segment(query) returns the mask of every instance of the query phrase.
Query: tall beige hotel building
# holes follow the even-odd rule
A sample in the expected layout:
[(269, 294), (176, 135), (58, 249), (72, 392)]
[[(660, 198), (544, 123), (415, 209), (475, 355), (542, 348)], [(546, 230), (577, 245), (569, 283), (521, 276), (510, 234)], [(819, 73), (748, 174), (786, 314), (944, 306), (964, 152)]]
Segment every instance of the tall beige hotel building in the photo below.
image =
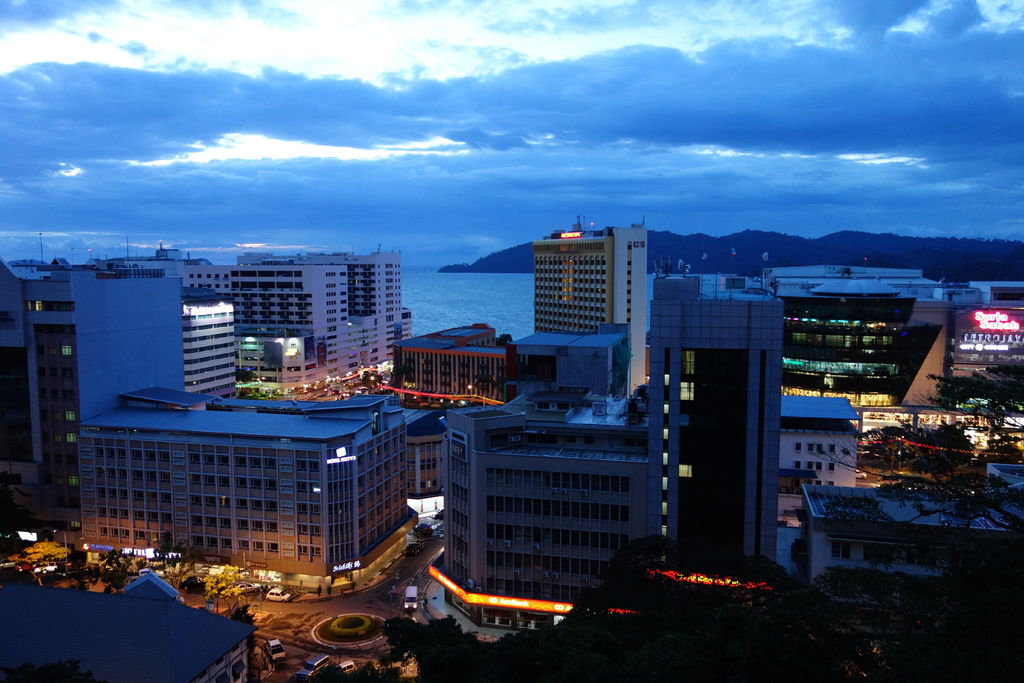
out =
[(603, 323), (628, 324), (631, 355), (629, 363), (629, 387), (631, 391), (646, 381), (645, 366), (647, 279), (647, 227), (635, 224), (628, 228), (614, 227), (587, 229), (578, 221), (569, 231), (553, 231), (548, 238), (533, 241), (535, 294), (534, 304), (536, 332), (568, 332), (595, 333)]

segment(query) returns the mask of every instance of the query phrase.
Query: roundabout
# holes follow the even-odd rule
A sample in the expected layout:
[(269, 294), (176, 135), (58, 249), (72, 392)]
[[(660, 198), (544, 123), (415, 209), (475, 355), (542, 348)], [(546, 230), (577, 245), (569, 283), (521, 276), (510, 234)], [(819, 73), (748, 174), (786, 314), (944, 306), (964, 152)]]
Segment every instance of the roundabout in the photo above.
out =
[(384, 620), (377, 616), (357, 613), (334, 616), (322, 621), (313, 628), (312, 635), (317, 642), (327, 646), (340, 645), (364, 644), (380, 637)]

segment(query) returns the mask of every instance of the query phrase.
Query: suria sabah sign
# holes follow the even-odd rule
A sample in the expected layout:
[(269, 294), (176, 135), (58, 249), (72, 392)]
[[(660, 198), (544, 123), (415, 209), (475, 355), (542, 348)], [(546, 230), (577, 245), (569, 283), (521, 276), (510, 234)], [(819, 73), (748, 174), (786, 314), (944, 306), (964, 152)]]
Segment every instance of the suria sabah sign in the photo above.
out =
[(989, 331), (1004, 331), (1015, 332), (1020, 330), (1020, 323), (1016, 320), (1011, 320), (1007, 313), (997, 312), (975, 311), (974, 316), (978, 329)]

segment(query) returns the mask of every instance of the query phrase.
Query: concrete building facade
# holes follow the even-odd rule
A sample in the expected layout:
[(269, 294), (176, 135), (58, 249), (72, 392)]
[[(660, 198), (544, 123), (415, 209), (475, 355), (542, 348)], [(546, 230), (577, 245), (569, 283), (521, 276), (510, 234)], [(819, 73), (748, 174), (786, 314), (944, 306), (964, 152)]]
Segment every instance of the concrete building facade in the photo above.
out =
[(94, 552), (115, 549), (145, 555), (168, 537), (175, 543), (204, 549), (207, 563), (239, 565), (261, 579), (284, 581), (360, 583), (377, 572), (404, 549), (406, 534), (417, 520), (407, 506), (405, 424), (402, 411), (389, 397), (373, 396), (328, 403), (222, 400), (156, 388), (123, 394), (123, 405), (82, 422), (80, 443), (84, 537)]
[(190, 392), (225, 397), (234, 396), (236, 381), (234, 311), (230, 296), (205, 289), (185, 288), (182, 294), (182, 319), (185, 389)]
[(601, 395), (624, 397), (628, 386), (630, 359), (628, 328), (624, 325), (602, 324), (594, 334), (540, 332), (515, 341), (508, 348), (507, 374), (508, 384), (506, 395), (510, 399), (520, 395), (529, 396), (538, 391), (553, 390), (585, 390)]
[(446, 599), (478, 623), (511, 628), (534, 628), (551, 623), (568, 610), (581, 589), (595, 584), (611, 557), (630, 540), (645, 534), (643, 511), (646, 470), (646, 418), (635, 402), (605, 399), (581, 392), (548, 392), (518, 399), (500, 409), (468, 409), (448, 412), (448, 454), (445, 466), (445, 554), (431, 572), (446, 588)]
[(259, 252), (238, 256), (236, 266), (186, 264), (185, 286), (208, 288), (231, 297), (234, 305), (239, 369), (248, 371), (268, 389), (286, 394), (331, 377), (340, 377), (364, 367), (370, 367), (391, 359), (393, 343), (411, 335), (411, 312), (401, 306), (401, 256), (393, 251), (361, 255), (346, 253), (281, 256)]
[(159, 274), (127, 276), (62, 265), (12, 270), (0, 262), (0, 374), (4, 383), (0, 398), (0, 469), (9, 473), (28, 498), (18, 501), (30, 508), (45, 526), (66, 530), (69, 544), (77, 541), (82, 522), (82, 495), (78, 447), (80, 423), (119, 405), (119, 393), (158, 383), (181, 390), (183, 378), (180, 283)]
[(632, 390), (645, 382), (645, 355), (647, 324), (647, 229), (639, 224), (628, 228), (608, 227), (601, 229), (585, 229), (578, 222), (570, 231), (553, 231), (547, 238), (533, 242), (534, 268), (534, 308), (536, 332), (596, 332), (603, 323), (627, 324), (629, 331), (630, 358), (628, 388)]
[(647, 494), (648, 528), (696, 550), (707, 548), (774, 557), (779, 453), (782, 317), (782, 302), (763, 291), (703, 292), (697, 277), (657, 277), (654, 282), (651, 335), (650, 430)]
[(495, 329), (485, 324), (479, 323), (470, 326), (448, 329), (394, 343), (394, 369), (392, 382), (395, 387), (424, 393), (448, 396), (470, 395), (503, 401), (506, 372), (506, 347), (495, 345)]

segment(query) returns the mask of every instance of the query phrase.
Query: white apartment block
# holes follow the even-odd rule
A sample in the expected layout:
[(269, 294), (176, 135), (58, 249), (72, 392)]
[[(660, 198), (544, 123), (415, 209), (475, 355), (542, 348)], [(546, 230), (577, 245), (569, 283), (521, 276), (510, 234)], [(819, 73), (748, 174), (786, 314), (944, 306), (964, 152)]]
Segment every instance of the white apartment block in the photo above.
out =
[(596, 332), (603, 323), (628, 324), (631, 355), (629, 373), (629, 390), (645, 383), (647, 275), (647, 229), (641, 225), (585, 230), (577, 223), (571, 231), (555, 231), (549, 237), (533, 242), (535, 293), (534, 304), (536, 332)]
[(265, 253), (248, 253), (238, 257), (236, 265), (187, 264), (184, 284), (230, 295), (234, 303), (237, 346), (237, 364), (240, 369), (253, 371), (266, 388), (289, 393), (330, 377), (343, 376), (362, 367), (374, 366), (392, 357), (393, 342), (411, 335), (411, 311), (402, 307), (400, 254), (393, 252), (381, 252), (364, 255), (342, 253), (281, 256)]
[(184, 291), (182, 299), (182, 318), (185, 389), (190, 392), (226, 397), (232, 396), (235, 389), (235, 346), (234, 309), (229, 295), (192, 289)]

